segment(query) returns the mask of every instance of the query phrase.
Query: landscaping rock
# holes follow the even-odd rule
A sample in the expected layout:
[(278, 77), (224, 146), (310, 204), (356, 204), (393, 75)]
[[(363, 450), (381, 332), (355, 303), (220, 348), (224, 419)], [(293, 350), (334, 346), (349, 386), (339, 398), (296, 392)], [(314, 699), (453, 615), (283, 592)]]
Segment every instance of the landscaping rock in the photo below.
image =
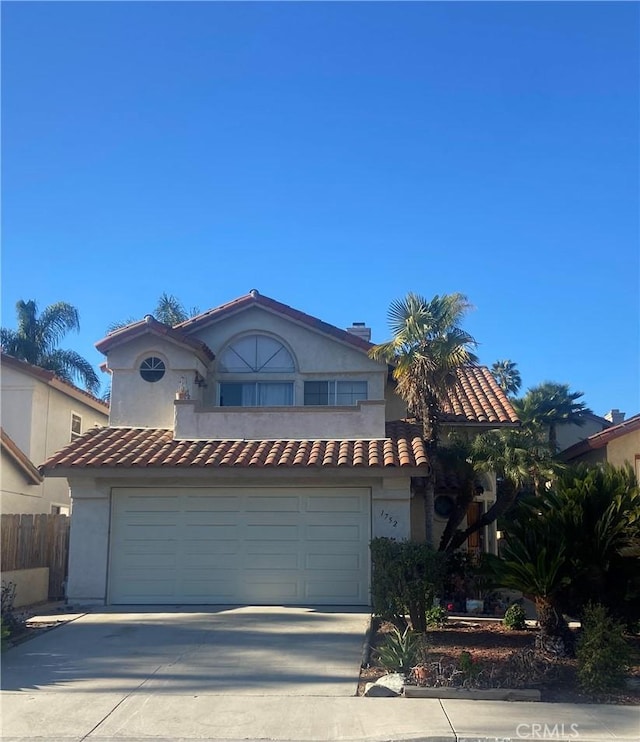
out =
[(374, 683), (366, 683), (364, 695), (370, 697), (395, 697), (401, 695), (404, 686), (406, 682), (406, 678), (403, 674), (397, 673), (391, 673), (380, 678)]

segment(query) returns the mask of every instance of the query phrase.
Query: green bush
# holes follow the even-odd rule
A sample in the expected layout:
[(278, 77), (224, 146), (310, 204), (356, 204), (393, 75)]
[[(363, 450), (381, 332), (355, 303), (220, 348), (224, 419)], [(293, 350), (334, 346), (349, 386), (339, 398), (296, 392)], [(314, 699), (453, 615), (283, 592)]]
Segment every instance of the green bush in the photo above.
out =
[(427, 626), (433, 626), (441, 628), (445, 625), (448, 617), (448, 615), (445, 609), (439, 606), (434, 606), (426, 611), (426, 620)]
[(2, 639), (6, 639), (15, 631), (20, 628), (21, 621), (14, 609), (14, 604), (16, 592), (16, 585), (10, 581), (1, 583), (0, 592), (0, 613), (2, 629)]
[(576, 652), (578, 666), (577, 675), (581, 687), (589, 693), (605, 693), (616, 689), (623, 685), (630, 658), (630, 649), (623, 636), (623, 626), (610, 616), (605, 606), (591, 603), (586, 606), (582, 622), (582, 633), (578, 641)]
[(426, 631), (427, 625), (426, 615), (427, 607), (433, 605), (435, 597), (441, 592), (446, 566), (446, 555), (442, 552), (437, 552), (426, 544), (410, 541), (397, 541), (387, 538), (376, 538), (371, 541), (372, 569), (372, 586), (371, 590), (372, 604), (374, 614), (392, 621), (399, 626), (407, 625), (404, 616), (408, 613), (411, 619), (413, 629), (420, 632)]
[(402, 633), (394, 626), (392, 631), (385, 639), (384, 643), (376, 653), (382, 666), (389, 671), (409, 674), (411, 670), (419, 661), (421, 650), (421, 643), (419, 634), (407, 628)]
[(508, 607), (504, 615), (503, 624), (508, 628), (512, 630), (522, 630), (526, 628), (526, 613), (523, 607), (519, 603), (514, 603)]

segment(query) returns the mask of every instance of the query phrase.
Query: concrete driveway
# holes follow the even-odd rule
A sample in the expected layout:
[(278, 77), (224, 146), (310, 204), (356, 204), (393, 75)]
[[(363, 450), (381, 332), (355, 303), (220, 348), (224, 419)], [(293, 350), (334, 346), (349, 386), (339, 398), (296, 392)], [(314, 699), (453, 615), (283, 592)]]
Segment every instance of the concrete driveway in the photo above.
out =
[(356, 692), (365, 635), (369, 616), (365, 609), (250, 607), (144, 608), (138, 607), (106, 609), (86, 614), (63, 626), (3, 653), (2, 688), (4, 692), (29, 690), (128, 693), (132, 692), (252, 695), (353, 696)]

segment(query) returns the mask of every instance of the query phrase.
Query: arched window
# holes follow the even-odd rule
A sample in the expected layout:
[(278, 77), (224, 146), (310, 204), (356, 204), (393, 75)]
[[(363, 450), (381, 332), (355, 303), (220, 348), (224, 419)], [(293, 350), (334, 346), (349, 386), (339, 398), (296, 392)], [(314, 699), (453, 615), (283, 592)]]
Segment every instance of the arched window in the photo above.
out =
[(295, 372), (295, 364), (291, 354), (280, 341), (269, 336), (255, 334), (239, 338), (224, 349), (219, 358), (219, 372), (230, 377), (241, 374), (245, 377), (241, 380), (226, 378), (219, 383), (219, 405), (224, 406), (248, 406), (265, 407), (290, 406), (294, 404), (293, 379), (269, 380), (259, 378), (253, 381), (246, 378), (246, 374), (272, 374), (288, 375)]
[(252, 335), (240, 338), (227, 347), (220, 356), (219, 367), (221, 372), (236, 373), (256, 373), (260, 372), (289, 373), (294, 372), (295, 368), (292, 356), (282, 343), (272, 337), (261, 335)]

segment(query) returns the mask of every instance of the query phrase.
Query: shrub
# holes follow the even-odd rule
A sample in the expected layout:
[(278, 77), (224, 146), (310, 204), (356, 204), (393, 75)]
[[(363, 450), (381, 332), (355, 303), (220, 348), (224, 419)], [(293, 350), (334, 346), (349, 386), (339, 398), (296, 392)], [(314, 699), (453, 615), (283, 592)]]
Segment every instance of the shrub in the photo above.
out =
[(18, 626), (19, 622), (14, 610), (14, 604), (16, 592), (16, 585), (12, 582), (2, 582), (0, 589), (0, 614), (2, 626), (2, 638), (9, 636)]
[(481, 671), (481, 667), (473, 658), (470, 652), (466, 651), (462, 651), (459, 658), (458, 667), (463, 679), (463, 685), (466, 687), (473, 686), (478, 680)]
[(441, 629), (446, 624), (447, 618), (447, 611), (443, 608), (439, 606), (434, 606), (426, 611), (426, 622), (427, 626), (435, 626)]
[(421, 643), (419, 634), (407, 628), (402, 633), (394, 626), (392, 631), (385, 639), (384, 643), (376, 653), (382, 666), (389, 671), (409, 674), (411, 670), (417, 663), (420, 657), (421, 649)]
[(392, 621), (398, 626), (406, 626), (404, 619), (406, 612), (410, 616), (413, 629), (423, 633), (426, 629), (427, 625), (426, 615), (427, 607), (433, 605), (435, 596), (441, 592), (446, 564), (446, 554), (435, 551), (426, 544), (409, 541), (397, 541), (386, 538), (374, 538), (370, 544), (373, 569), (371, 594), (373, 613)]
[(630, 658), (630, 650), (623, 636), (623, 626), (610, 616), (605, 606), (591, 603), (586, 606), (582, 622), (582, 633), (578, 641), (576, 653), (578, 664), (578, 680), (583, 689), (591, 693), (605, 693), (621, 686), (624, 681)]
[(526, 626), (526, 613), (523, 607), (519, 603), (514, 603), (508, 607), (504, 616), (503, 623), (509, 630), (523, 630)]

